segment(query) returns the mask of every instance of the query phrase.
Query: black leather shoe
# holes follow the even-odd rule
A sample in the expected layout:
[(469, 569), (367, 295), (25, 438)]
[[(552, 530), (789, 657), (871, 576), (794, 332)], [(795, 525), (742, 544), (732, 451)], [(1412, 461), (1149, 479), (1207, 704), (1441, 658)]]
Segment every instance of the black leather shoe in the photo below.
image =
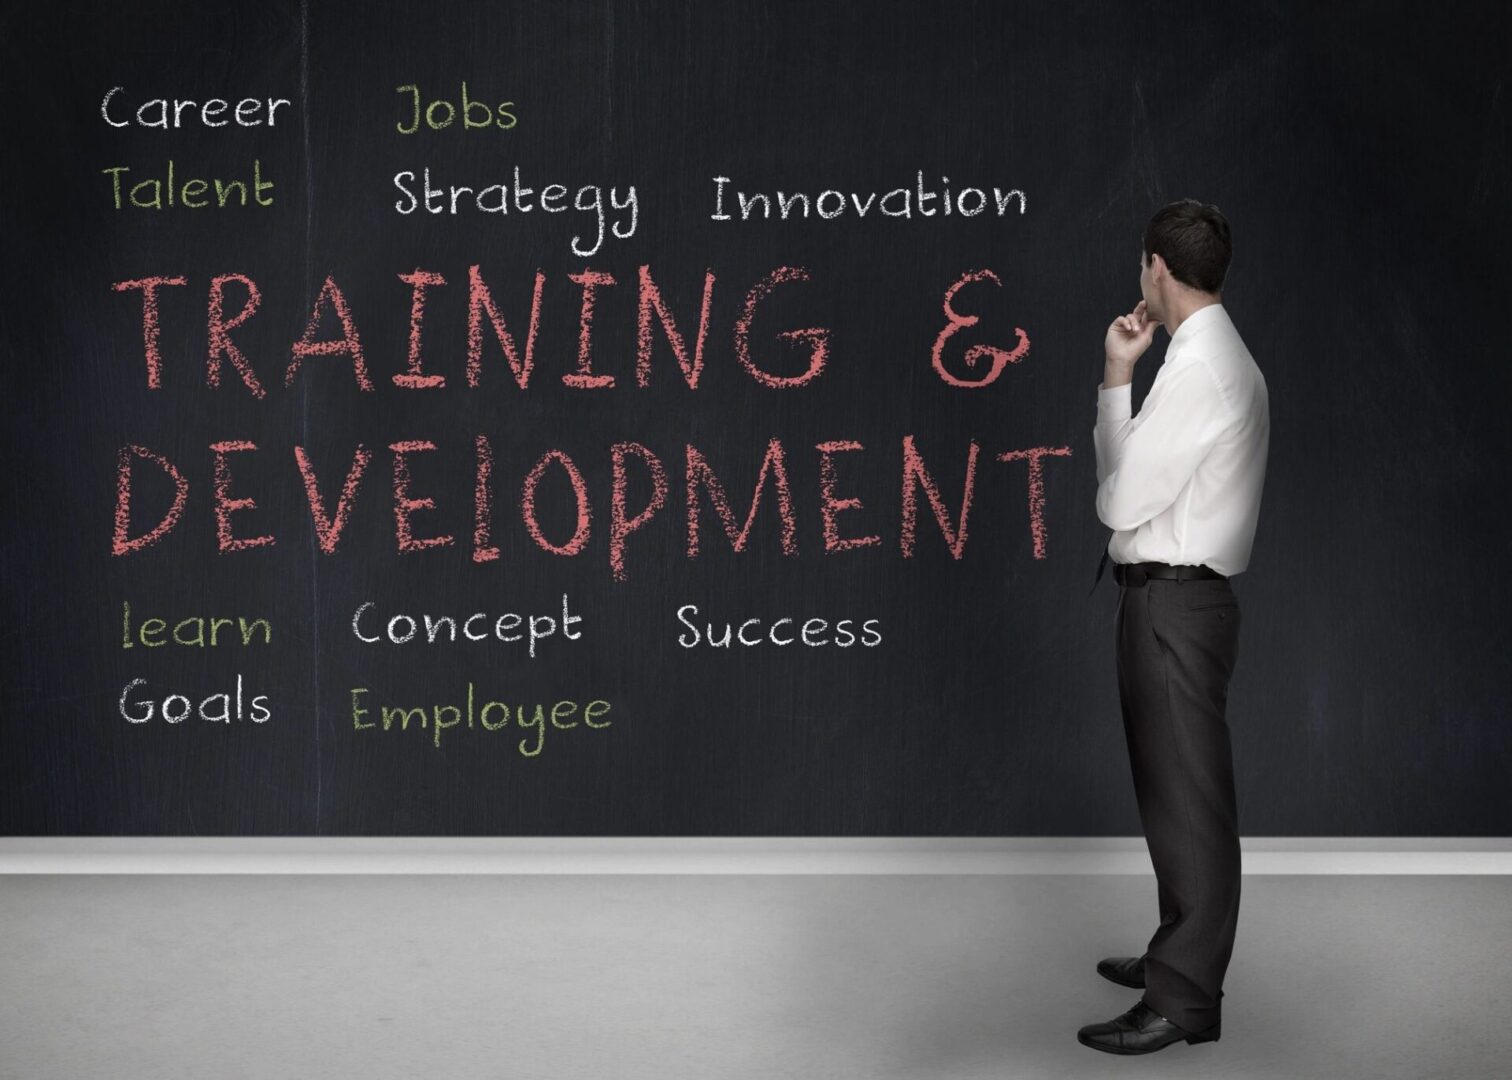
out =
[(1106, 958), (1098, 962), (1096, 970), (1099, 974), (1113, 982), (1128, 987), (1145, 988), (1144, 961), (1142, 957), (1114, 957)]
[[(1138, 988), (1145, 988), (1144, 967), (1144, 957), (1110, 957), (1097, 962), (1097, 971), (1106, 978), (1121, 985)], [(1223, 997), (1224, 991), (1219, 990), (1219, 999)]]
[(1110, 1021), (1083, 1026), (1078, 1032), (1078, 1041), (1089, 1047), (1114, 1054), (1129, 1055), (1155, 1052), (1175, 1042), (1184, 1040), (1191, 1044), (1219, 1040), (1221, 1033), (1221, 1021), (1205, 1032), (1192, 1033), (1163, 1018), (1141, 999), (1131, 1009)]

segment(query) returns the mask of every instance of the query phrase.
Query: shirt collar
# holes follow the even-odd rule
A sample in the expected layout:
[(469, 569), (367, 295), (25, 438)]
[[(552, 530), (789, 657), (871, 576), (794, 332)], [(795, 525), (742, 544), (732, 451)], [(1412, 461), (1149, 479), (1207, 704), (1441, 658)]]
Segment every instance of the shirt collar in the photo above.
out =
[(1216, 320), (1228, 318), (1221, 302), (1214, 302), (1198, 309), (1192, 313), (1180, 324), (1172, 335), (1167, 348), (1167, 358), (1171, 357), (1179, 353), (1181, 346), (1190, 340), (1205, 326)]

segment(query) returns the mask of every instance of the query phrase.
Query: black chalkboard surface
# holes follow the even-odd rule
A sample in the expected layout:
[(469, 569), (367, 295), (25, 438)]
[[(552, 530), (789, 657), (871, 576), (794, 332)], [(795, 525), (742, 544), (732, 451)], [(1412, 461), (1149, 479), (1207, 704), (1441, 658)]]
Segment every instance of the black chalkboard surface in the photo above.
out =
[[(980, 4), (37, 5), (7, 17), (4, 587), (0, 826), (6, 834), (1137, 835), (1113, 664), (1114, 584), (1087, 593), (1108, 532), (1095, 518), (1092, 430), (1106, 324), (1137, 301), (1140, 233), (1155, 208), (1186, 195), (1219, 205), (1233, 225), (1236, 251), (1223, 299), (1270, 385), (1273, 430), (1266, 490), (1251, 568), (1234, 581), (1246, 622), (1229, 707), (1243, 830), (1250, 835), (1500, 835), (1512, 832), (1508, 587), (1512, 445), (1505, 310), (1512, 217), (1508, 18), (1502, 5)], [(1136, 369), (1136, 404), (1158, 368), (1165, 334)]]

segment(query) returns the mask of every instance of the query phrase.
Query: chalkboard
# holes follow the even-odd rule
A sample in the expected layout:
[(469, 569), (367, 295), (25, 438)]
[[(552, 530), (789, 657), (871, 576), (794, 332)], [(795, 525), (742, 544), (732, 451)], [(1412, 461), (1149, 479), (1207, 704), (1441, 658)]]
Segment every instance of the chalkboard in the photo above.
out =
[[(1271, 389), (1272, 445), (1254, 558), (1234, 583), (1246, 619), (1229, 703), (1243, 832), (1252, 835), (1494, 835), (1512, 833), (1507, 491), (1512, 487), (1505, 314), (1512, 215), (1508, 16), (1503, 5), (1321, 5), (279, 4), (35, 6), (7, 17), (5, 620), (0, 824), (8, 835), (1138, 835), (1113, 664), (1114, 584), (1088, 591), (1109, 533), (1096, 519), (1092, 431), (1106, 325), (1137, 302), (1141, 231), (1155, 209), (1182, 196), (1217, 204), (1232, 224), (1236, 252), (1222, 298)], [(1161, 362), (1164, 332), (1135, 371), (1136, 408)]]

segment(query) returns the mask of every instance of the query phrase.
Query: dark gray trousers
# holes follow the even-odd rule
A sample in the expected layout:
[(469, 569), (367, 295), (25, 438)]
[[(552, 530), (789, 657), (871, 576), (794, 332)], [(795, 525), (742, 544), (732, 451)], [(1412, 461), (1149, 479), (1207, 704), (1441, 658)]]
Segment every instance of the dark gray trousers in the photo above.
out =
[(1120, 585), (1116, 651), (1121, 706), (1139, 814), (1157, 879), (1160, 923), (1145, 952), (1145, 1003), (1190, 1033), (1204, 1031), (1221, 1021), (1220, 989), (1233, 951), (1240, 899), (1241, 863), (1230, 736), (1225, 715), (1229, 681), (1236, 662), (1241, 618), (1237, 599), (1228, 579), (1149, 580), (1142, 586)]

